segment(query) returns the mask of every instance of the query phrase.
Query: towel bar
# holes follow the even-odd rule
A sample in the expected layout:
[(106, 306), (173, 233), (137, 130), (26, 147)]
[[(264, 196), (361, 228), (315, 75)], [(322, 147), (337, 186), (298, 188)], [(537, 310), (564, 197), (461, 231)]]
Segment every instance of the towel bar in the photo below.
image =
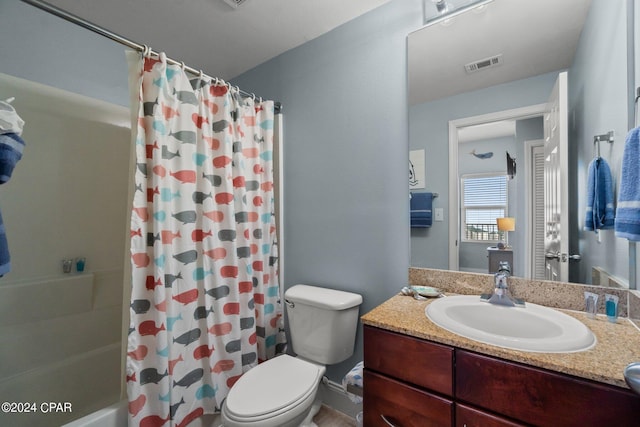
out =
[[(439, 195), (439, 193), (435, 192), (433, 193), (432, 194), (432, 199), (435, 198), (437, 198)], [(411, 200), (412, 196), (411, 191), (409, 197)]]

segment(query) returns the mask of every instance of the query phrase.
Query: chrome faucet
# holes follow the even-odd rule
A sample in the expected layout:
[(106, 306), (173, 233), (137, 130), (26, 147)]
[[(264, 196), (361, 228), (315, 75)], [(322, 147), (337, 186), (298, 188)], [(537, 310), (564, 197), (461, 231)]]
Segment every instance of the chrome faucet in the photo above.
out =
[(494, 277), (494, 289), (492, 294), (483, 296), (483, 299), (487, 299), (489, 303), (507, 306), (524, 306), (524, 301), (513, 297), (509, 290), (509, 278), (511, 275), (511, 267), (508, 261), (501, 261), (499, 264), (498, 270)]

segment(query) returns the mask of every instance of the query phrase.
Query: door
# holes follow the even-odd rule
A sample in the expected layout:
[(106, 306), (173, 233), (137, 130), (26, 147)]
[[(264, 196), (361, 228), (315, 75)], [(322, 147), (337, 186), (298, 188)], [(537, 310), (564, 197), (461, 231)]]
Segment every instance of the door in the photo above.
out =
[(560, 73), (547, 103), (547, 107), (544, 116), (544, 185), (545, 253), (545, 280), (568, 281), (568, 155), (568, 115), (567, 72)]
[(526, 145), (527, 153), (529, 158), (527, 163), (528, 171), (526, 171), (529, 179), (529, 185), (527, 185), (529, 217), (527, 232), (527, 250), (524, 255), (527, 256), (528, 277), (535, 280), (544, 280), (546, 263), (545, 258), (545, 250), (544, 246), (545, 240), (544, 201), (544, 166), (545, 162), (544, 149), (544, 140), (538, 140), (536, 141), (527, 141)]

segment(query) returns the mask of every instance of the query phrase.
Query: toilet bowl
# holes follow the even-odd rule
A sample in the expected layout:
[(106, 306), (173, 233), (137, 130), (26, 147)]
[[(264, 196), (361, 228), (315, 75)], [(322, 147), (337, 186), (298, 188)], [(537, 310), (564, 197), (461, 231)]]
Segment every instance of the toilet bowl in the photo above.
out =
[(319, 384), (326, 370), (326, 365), (342, 362), (353, 354), (359, 307), (363, 298), (358, 294), (306, 285), (296, 285), (284, 292), (290, 331), (290, 342), (297, 357), (281, 355), (262, 363), (245, 373), (230, 390), (222, 406), (222, 421), (224, 427), (311, 427), (316, 425), (311, 420), (322, 404), (316, 397)]
[(297, 358), (287, 355), (282, 355), (263, 363), (252, 369), (242, 376), (236, 383), (223, 403), (222, 414), (223, 426), (228, 427), (287, 427), (312, 426), (311, 419), (319, 407), (312, 412), (319, 384), (325, 372), (325, 367)]

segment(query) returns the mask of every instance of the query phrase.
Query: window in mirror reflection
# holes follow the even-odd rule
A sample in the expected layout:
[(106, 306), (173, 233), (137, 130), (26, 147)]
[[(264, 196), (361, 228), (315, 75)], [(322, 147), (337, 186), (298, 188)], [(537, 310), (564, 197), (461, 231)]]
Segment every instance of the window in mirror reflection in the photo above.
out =
[(469, 174), (461, 176), (462, 211), (461, 236), (463, 242), (497, 242), (504, 239), (503, 232), (499, 231), (497, 227), (496, 218), (505, 217), (508, 210), (508, 195), (507, 176), (502, 172), (475, 174)]

